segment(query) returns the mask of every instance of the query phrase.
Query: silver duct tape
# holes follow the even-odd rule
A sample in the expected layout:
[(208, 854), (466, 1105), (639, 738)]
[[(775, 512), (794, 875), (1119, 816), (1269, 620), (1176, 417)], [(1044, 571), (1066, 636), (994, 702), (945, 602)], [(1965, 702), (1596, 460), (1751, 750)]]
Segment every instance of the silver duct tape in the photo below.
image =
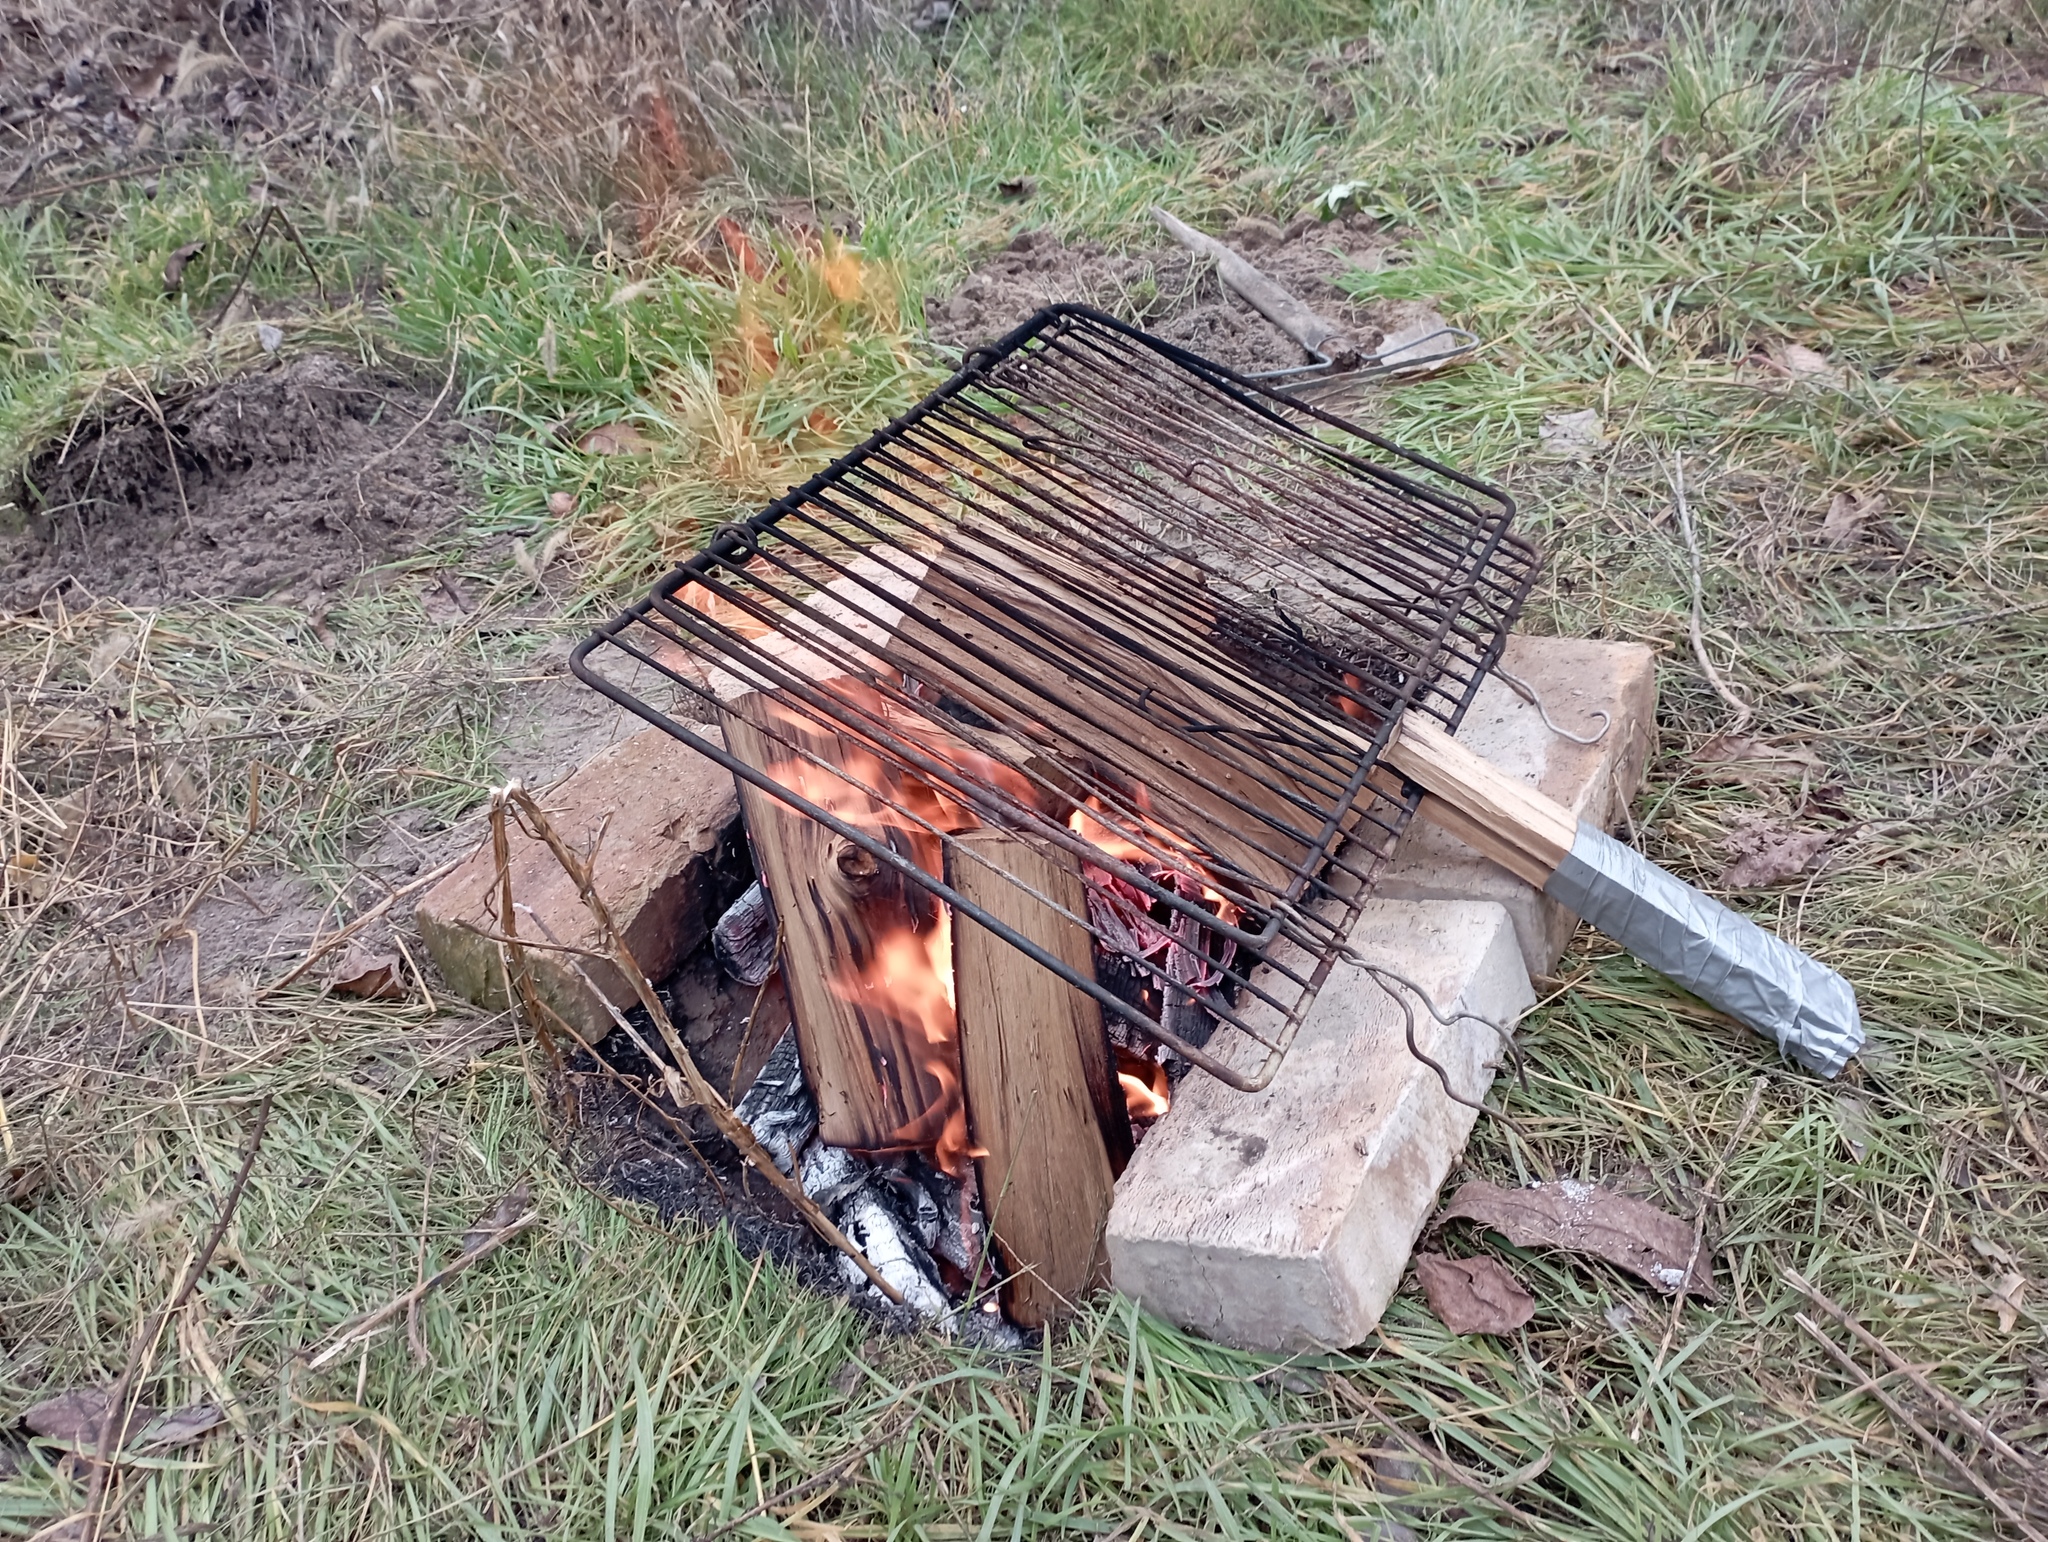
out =
[(1835, 1077), (1865, 1041), (1854, 990), (1839, 974), (1642, 857), (1638, 852), (1581, 822), (1573, 847), (1543, 889), (1644, 963), (1776, 1043), (1784, 1055), (1826, 1077)]

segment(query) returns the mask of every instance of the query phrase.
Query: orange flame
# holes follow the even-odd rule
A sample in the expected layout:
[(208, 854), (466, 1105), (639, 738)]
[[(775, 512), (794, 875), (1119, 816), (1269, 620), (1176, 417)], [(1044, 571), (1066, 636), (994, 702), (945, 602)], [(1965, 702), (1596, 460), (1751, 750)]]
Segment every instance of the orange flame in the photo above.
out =
[(1171, 1101), (1170, 1083), (1164, 1065), (1132, 1054), (1119, 1053), (1118, 1079), (1130, 1118), (1138, 1123), (1155, 1121), (1167, 1112)]

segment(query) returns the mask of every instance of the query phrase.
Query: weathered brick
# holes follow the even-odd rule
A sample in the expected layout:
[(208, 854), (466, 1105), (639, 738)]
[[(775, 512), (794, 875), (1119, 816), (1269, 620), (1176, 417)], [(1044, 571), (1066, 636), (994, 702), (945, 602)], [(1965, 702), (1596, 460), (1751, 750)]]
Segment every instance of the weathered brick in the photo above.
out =
[[(1581, 735), (1599, 729), (1598, 710), (1611, 713), (1612, 721), (1596, 745), (1579, 746), (1547, 729), (1538, 711), (1495, 677), (1483, 684), (1457, 735), (1459, 741), (1504, 770), (1526, 781), (1599, 828), (1617, 821), (1638, 789), (1655, 741), (1655, 655), (1646, 645), (1517, 635), (1511, 638), (1502, 663), (1536, 692), (1560, 726)], [(1420, 819), (1412, 822), (1374, 892), (1383, 899), (1491, 900), (1508, 909), (1530, 975), (1545, 975), (1554, 967), (1578, 922), (1571, 912), (1448, 833)]]
[[(1219, 1341), (1245, 1348), (1288, 1352), (1351, 1346), (1369, 1334), (1397, 1287), (1411, 1247), (1471, 1129), (1476, 1111), (1448, 1097), (1434, 1072), (1408, 1053), (1403, 1010), (1355, 964), (1338, 962), (1266, 1091), (1245, 1093), (1197, 1071), (1180, 1083), (1171, 1111), (1150, 1131), (1118, 1183), (1106, 1233), (1114, 1286), (1161, 1316)], [(1350, 939), (1365, 956), (1415, 982), (1451, 1023), (1415, 1008), (1415, 1039), (1467, 1101), (1483, 1100), (1502, 1046), (1494, 1031), (1456, 1013), (1473, 1013), (1507, 1026), (1533, 998), (1508, 917), (1497, 903), (1368, 901)], [(1257, 1068), (1266, 1051), (1226, 1028), (1212, 1039), (1210, 1049), (1245, 1071)]]
[[(733, 778), (724, 768), (657, 728), (648, 728), (604, 750), (540, 798), (553, 825), (574, 850), (595, 852), (594, 883), (639, 964), (657, 981), (704, 941), (716, 918), (746, 884), (745, 840)], [(422, 937), (451, 988), (473, 1002), (495, 1009), (505, 1006), (505, 978), (499, 956), (495, 858), (488, 834), (476, 852), (421, 900), (415, 915)], [(577, 891), (545, 845), (521, 832), (515, 822), (509, 830), (510, 872), (521, 937), (595, 949), (598, 931)], [(611, 1028), (610, 1014), (572, 967), (573, 956), (537, 948), (528, 952), (539, 996), (581, 1032), (601, 1036)], [(621, 971), (607, 959), (575, 959), (603, 995), (623, 1009), (637, 999)], [(715, 728), (698, 730), (715, 741)]]

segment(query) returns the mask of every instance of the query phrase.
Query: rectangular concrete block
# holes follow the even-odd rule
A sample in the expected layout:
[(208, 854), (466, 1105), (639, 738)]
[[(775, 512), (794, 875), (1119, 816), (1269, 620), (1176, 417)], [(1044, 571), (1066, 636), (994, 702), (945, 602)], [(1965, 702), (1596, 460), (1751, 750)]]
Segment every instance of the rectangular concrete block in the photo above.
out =
[[(560, 836), (577, 852), (595, 851), (594, 883), (638, 964), (657, 982), (704, 941), (717, 918), (746, 885), (749, 868), (732, 774), (659, 728), (647, 728), (599, 753), (539, 799)], [(425, 944), (452, 988), (471, 1001), (495, 1010), (506, 1006), (505, 980), (499, 954), (495, 855), (488, 833), (477, 851), (421, 900), (415, 916)], [(595, 950), (598, 928), (568, 877), (544, 844), (523, 834), (514, 820), (508, 827), (511, 882), (520, 938)], [(537, 948), (527, 952), (540, 998), (585, 1036), (609, 1033), (613, 1019), (564, 953)], [(574, 958), (604, 997), (623, 1010), (638, 1000), (623, 973), (607, 959)], [(715, 728), (696, 730), (716, 740)]]
[[(1618, 819), (1636, 793), (1655, 744), (1655, 655), (1642, 644), (1514, 635), (1507, 644), (1502, 665), (1534, 690), (1559, 725), (1579, 735), (1598, 731), (1602, 711), (1612, 719), (1598, 743), (1582, 747), (1549, 730), (1538, 710), (1496, 677), (1486, 679), (1457, 733), (1458, 741), (1565, 806), (1581, 819), (1605, 830)], [(1413, 821), (1374, 890), (1382, 898), (1418, 900), (1490, 900), (1507, 908), (1530, 975), (1549, 974), (1578, 923), (1569, 910), (1444, 831), (1420, 819)]]
[[(1118, 1183), (1106, 1234), (1113, 1284), (1153, 1312), (1218, 1341), (1250, 1349), (1290, 1352), (1354, 1346), (1374, 1327), (1398, 1285), (1412, 1245), (1478, 1116), (1447, 1096), (1435, 1073), (1408, 1053), (1402, 1008), (1354, 964), (1338, 962), (1268, 1090), (1246, 1094), (1198, 1071), (1179, 1084), (1172, 1108), (1145, 1139)], [(1369, 900), (1351, 938), (1362, 954), (1415, 982), (1445, 1016), (1471, 1011), (1506, 1027), (1534, 999), (1509, 914), (1491, 901), (1395, 902)], [(1493, 1030), (1467, 1019), (1441, 1025), (1418, 1005), (1413, 1019), (1417, 1046), (1442, 1065), (1460, 1096), (1478, 1102), (1490, 1085), (1503, 1047)], [(1209, 1046), (1247, 1071), (1262, 1062), (1264, 1049), (1226, 1028)]]

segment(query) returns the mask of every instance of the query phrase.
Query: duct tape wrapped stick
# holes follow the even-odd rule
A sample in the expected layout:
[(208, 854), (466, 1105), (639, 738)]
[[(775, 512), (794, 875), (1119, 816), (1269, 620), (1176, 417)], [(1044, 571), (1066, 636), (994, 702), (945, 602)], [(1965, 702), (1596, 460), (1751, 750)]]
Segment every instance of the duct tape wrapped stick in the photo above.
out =
[(1836, 1077), (1865, 1040), (1854, 991), (1841, 975), (1662, 869), (1462, 746), (1440, 729), (1411, 716), (1404, 718), (1384, 762), (1425, 791), (1418, 812), (1561, 902), (1649, 966), (1774, 1042), (1785, 1056), (1825, 1077)]

